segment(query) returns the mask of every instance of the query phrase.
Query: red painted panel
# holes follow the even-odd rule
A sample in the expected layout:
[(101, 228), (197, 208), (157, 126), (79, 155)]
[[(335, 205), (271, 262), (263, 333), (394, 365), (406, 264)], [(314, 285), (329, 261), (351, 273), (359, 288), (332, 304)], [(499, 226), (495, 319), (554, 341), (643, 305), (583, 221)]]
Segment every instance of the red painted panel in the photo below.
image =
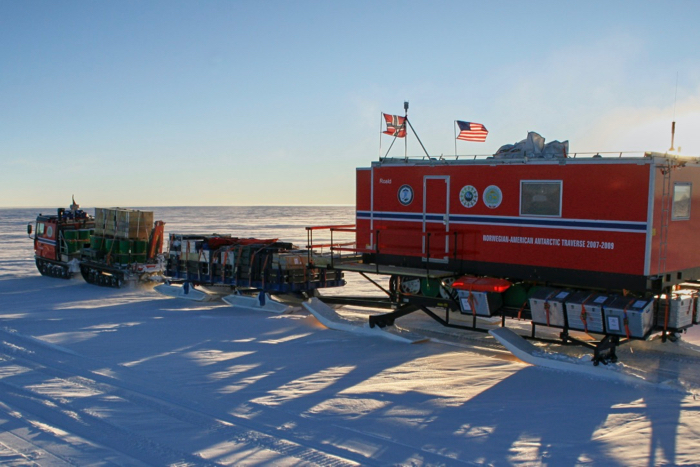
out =
[[(662, 207), (663, 189), (663, 176), (660, 169), (656, 169), (654, 203), (652, 250), (650, 268), (651, 274), (657, 274), (693, 268), (700, 267), (700, 248), (698, 248), (698, 232), (700, 232), (700, 167), (678, 167), (671, 170), (670, 196), (672, 200), (674, 183), (692, 183), (691, 194), (690, 219), (678, 220), (671, 220), (668, 224), (667, 249), (665, 262), (659, 258), (663, 219)], [(672, 210), (672, 202), (667, 206)]]
[(426, 207), (426, 211), (437, 215), (441, 218), (436, 221), (427, 222), (422, 226), (425, 233), (425, 245), (422, 250), (431, 258), (440, 259), (446, 259), (450, 252), (449, 233), (449, 224), (447, 215), (449, 214), (448, 203), (448, 178), (424, 178), (425, 198), (422, 205)]
[(369, 196), (371, 188), (371, 170), (367, 169), (356, 169), (356, 210), (370, 210), (370, 196)]
[(44, 234), (36, 234), (37, 239), (51, 240), (54, 244), (49, 244), (45, 242), (36, 241), (35, 246), (36, 250), (35, 251), (36, 255), (43, 258), (52, 259), (56, 259), (56, 249), (55, 244), (57, 237), (58, 229), (55, 221), (43, 221), (44, 225)]
[[(457, 232), (457, 257), (466, 260), (643, 275), (646, 246), (646, 234), (643, 227), (640, 232), (618, 232), (603, 228), (585, 229), (548, 228), (512, 225), (520, 216), (520, 200), (521, 180), (562, 181), (561, 217), (541, 217), (545, 219), (608, 221), (643, 223), (647, 222), (650, 165), (634, 163), (619, 163), (515, 164), (475, 165), (437, 164), (433, 166), (374, 166), (374, 213), (388, 214), (390, 219), (374, 219), (373, 228), (381, 230), (379, 247), (383, 253), (417, 256), (422, 253), (422, 219), (423, 181), (425, 176), (449, 176), (450, 190), (449, 209), (451, 216), (487, 216), (511, 219), (511, 225), (488, 225), (489, 218), (460, 222), (450, 221), (449, 232)], [(428, 215), (445, 213), (445, 201), (432, 195), (433, 179), (428, 186)], [(367, 186), (358, 184), (358, 211), (368, 210), (370, 193)], [(405, 205), (399, 201), (398, 192), (404, 184), (410, 186), (414, 194), (412, 202)], [(370, 222), (358, 219), (358, 246), (365, 243)], [(464, 187), (464, 193), (475, 191), (479, 199), (473, 204), (459, 198)], [(430, 232), (445, 231), (443, 223), (437, 220), (427, 224)], [(487, 188), (492, 186), (499, 188), (490, 190), (491, 203), (484, 203)], [(453, 247), (450, 235), (449, 250), (451, 256)]]
[[(520, 180), (563, 180), (563, 195), (562, 217), (567, 218), (640, 221), (646, 221), (649, 165), (628, 164), (571, 164), (565, 165), (550, 164), (546, 165), (472, 165), (440, 165), (435, 167), (415, 166), (386, 166), (374, 168), (375, 211), (418, 212), (422, 207), (422, 182), (425, 175), (450, 176), (451, 194), (450, 203), (452, 212), (465, 214), (518, 216), (520, 207)], [(485, 189), (492, 185), (498, 186), (503, 194), (503, 202), (496, 208), (489, 208), (483, 202), (482, 196)], [(459, 197), (460, 189), (470, 184), (479, 192), (480, 200), (471, 208), (462, 207)], [(414, 202), (408, 206), (401, 205), (397, 198), (398, 189), (405, 184), (411, 185), (415, 193)], [(358, 186), (358, 199), (362, 198), (361, 191)], [(366, 190), (365, 195), (368, 199), (370, 193)], [(604, 211), (599, 208), (605, 206)]]

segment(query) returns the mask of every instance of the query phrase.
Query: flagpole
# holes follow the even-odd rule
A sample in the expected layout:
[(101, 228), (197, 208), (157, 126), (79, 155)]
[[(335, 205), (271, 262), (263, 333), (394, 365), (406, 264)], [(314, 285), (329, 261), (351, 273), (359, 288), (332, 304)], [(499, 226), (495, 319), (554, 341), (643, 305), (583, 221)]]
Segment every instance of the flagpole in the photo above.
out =
[[(408, 113), (409, 103), (408, 101), (404, 101), (405, 119), (404, 124), (409, 121), (408, 120), (407, 113)], [(407, 152), (407, 142), (408, 138), (406, 136), (405, 139), (405, 161), (408, 161)]]
[(389, 148), (387, 151), (387, 152), (384, 157), (386, 158), (387, 157), (389, 152), (390, 152), (393, 145), (397, 139), (397, 136), (395, 135)]
[(380, 139), (379, 140), (379, 161), (381, 161), (382, 157), (381, 158), (382, 142), (382, 128), (383, 118), (383, 114), (380, 110), (380, 130), (379, 135)]
[[(395, 129), (393, 133), (394, 138), (387, 151), (383, 158), (387, 157), (402, 130), (404, 133), (405, 143), (407, 139), (406, 136), (407, 131), (406, 127), (406, 123), (408, 122), (407, 116), (406, 116), (403, 123), (397, 127), (391, 127)], [(380, 122), (380, 151), (379, 160), (382, 161), (381, 150), (381, 134), (388, 134), (388, 132), (381, 132), (381, 120)], [(408, 161), (407, 154), (407, 145), (406, 143), (405, 152), (405, 160)], [(404, 102), (405, 109), (407, 110), (408, 106), (408, 102)], [(382, 112), (381, 118), (384, 119), (384, 115)], [(398, 116), (393, 116), (398, 119), (401, 118)], [(415, 135), (415, 129), (414, 132)]]
[(456, 124), (456, 121), (457, 120), (453, 121), (453, 129), (455, 140), (454, 138), (455, 150), (455, 160), (457, 157), (457, 145), (456, 140), (457, 142)]
[[(380, 162), (382, 160), (381, 151), (381, 137), (384, 132), (382, 132), (382, 125), (384, 121), (384, 116), (383, 112), (380, 112), (380, 149), (379, 158)], [(397, 136), (400, 131), (402, 127), (398, 127), (400, 128), (394, 132), (394, 137), (388, 149), (386, 155), (385, 153), (384, 158), (386, 158), (391, 150), (397, 138)]]

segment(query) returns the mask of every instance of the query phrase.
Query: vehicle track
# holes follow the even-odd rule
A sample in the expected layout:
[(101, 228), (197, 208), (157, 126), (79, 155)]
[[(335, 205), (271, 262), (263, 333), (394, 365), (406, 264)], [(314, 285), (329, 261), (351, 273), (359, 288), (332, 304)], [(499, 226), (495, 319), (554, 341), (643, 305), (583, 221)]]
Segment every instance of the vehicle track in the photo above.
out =
[(31, 437), (22, 435), (12, 431), (20, 427), (11, 427), (3, 426), (4, 430), (0, 436), (0, 463), (4, 466), (39, 466), (43, 463), (49, 463), (54, 466), (67, 465), (77, 465), (61, 454), (52, 451), (50, 447), (46, 448), (40, 446), (31, 440)]
[[(236, 446), (253, 446), (306, 463), (333, 467), (351, 465), (382, 465), (400, 463), (418, 456), (424, 464), (437, 465), (463, 463), (458, 459), (430, 452), (389, 439), (382, 439), (382, 444), (392, 446), (384, 450), (379, 458), (370, 458), (353, 447), (358, 445), (375, 446), (377, 441), (376, 437), (352, 429), (352, 446), (344, 445), (349, 429), (266, 405), (259, 421), (228, 414), (215, 413), (196, 402), (183, 400), (167, 391), (167, 382), (158, 386), (128, 368), (111, 368), (111, 375), (107, 376), (88, 369), (101, 367), (103, 363), (33, 338), (6, 329), (0, 331), (3, 353), (16, 364), (23, 365), (44, 380), (52, 379), (77, 391), (92, 391), (125, 401), (135, 411), (148, 411), (158, 417), (165, 417), (174, 425), (187, 425), (192, 432), (212, 438), (208, 445), (226, 442)], [(111, 423), (90, 412), (81, 402), (81, 398), (69, 400), (43, 395), (16, 384), (10, 384), (6, 380), (0, 383), (10, 395), (12, 404), (41, 418), (48, 410), (57, 426), (68, 426), (81, 436), (128, 455), (139, 453), (139, 461), (158, 464), (177, 462), (203, 464), (207, 459), (193, 455)], [(294, 431), (286, 431), (275, 425), (280, 417), (273, 414), (283, 412), (285, 420), (293, 419)], [(87, 428), (73, 422), (70, 414), (78, 414)], [(314, 440), (332, 438), (338, 440), (332, 443), (310, 442)], [(110, 436), (100, 436), (95, 431), (103, 431)], [(61, 351), (60, 359), (55, 358), (56, 351)], [(334, 430), (339, 436), (328, 436)]]
[[(215, 461), (207, 464), (205, 459), (176, 449), (133, 431), (119, 426), (93, 414), (80, 403), (80, 398), (73, 399), (47, 394), (37, 394), (36, 390), (29, 390), (22, 386), (34, 387), (33, 382), (48, 381), (74, 392), (90, 392), (104, 394), (124, 401), (131, 406), (124, 410), (145, 416), (161, 418), (164, 424), (177, 425), (182, 429), (183, 424), (190, 425), (193, 436), (198, 433), (206, 433), (215, 438), (211, 444), (229, 440), (236, 444), (255, 446), (317, 465), (332, 466), (357, 465), (352, 461), (346, 461), (340, 457), (310, 448), (265, 432), (229, 423), (207, 414), (168, 400), (173, 398), (163, 393), (130, 389), (131, 384), (117, 384), (98, 374), (87, 372), (78, 366), (68, 366), (64, 363), (52, 364), (41, 358), (43, 350), (34, 348), (30, 357), (15, 355), (12, 361), (31, 370), (32, 378), (28, 381), (24, 378), (24, 385), (12, 384), (0, 380), (5, 400), (53, 426), (69, 428), (72, 433), (128, 455), (139, 454), (138, 459), (149, 464), (216, 465)], [(18, 353), (17, 347), (23, 343), (15, 343), (14, 352)], [(64, 362), (80, 357), (64, 358)]]

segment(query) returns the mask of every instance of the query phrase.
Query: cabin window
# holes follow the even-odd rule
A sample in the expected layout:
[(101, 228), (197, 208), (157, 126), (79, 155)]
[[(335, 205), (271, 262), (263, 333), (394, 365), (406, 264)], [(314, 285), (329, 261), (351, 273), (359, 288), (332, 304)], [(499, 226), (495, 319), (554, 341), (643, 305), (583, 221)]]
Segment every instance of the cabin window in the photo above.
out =
[(674, 186), (673, 196), (672, 217), (673, 220), (686, 220), (690, 218), (691, 192), (692, 184), (688, 183), (675, 183)]
[(44, 223), (38, 223), (37, 226), (37, 234), (42, 235), (43, 235), (45, 230), (44, 231), (45, 225)]
[(535, 216), (546, 216), (561, 217), (562, 181), (523, 181), (521, 183), (521, 192), (520, 215)]

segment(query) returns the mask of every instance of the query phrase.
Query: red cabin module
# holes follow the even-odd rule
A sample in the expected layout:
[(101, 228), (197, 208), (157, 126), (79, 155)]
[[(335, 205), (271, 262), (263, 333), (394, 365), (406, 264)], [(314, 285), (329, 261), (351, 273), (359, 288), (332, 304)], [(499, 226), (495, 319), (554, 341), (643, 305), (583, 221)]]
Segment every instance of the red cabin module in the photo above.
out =
[(632, 290), (639, 292), (653, 291), (688, 280), (700, 280), (700, 252), (696, 240), (700, 227), (700, 216), (692, 211), (692, 205), (700, 206), (700, 163), (697, 159), (646, 152), (638, 156), (500, 159), (495, 157), (447, 160), (382, 159), (365, 168), (357, 168), (357, 245), (367, 261), (405, 267), (438, 269), (479, 276), (487, 276), (574, 286)]

